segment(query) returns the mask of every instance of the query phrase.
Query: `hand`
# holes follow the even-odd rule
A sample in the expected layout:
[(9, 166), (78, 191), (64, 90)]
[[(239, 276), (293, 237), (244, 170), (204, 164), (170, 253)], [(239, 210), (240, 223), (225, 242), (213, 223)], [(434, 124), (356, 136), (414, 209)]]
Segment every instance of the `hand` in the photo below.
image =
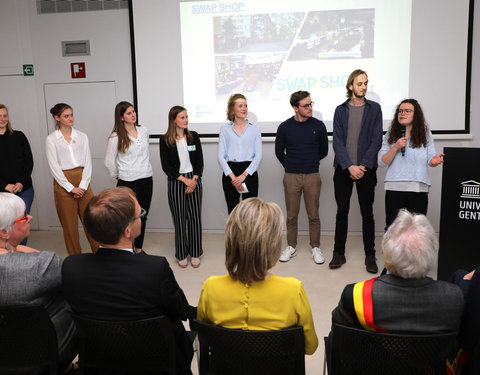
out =
[(190, 179), (185, 179), (184, 183), (186, 184), (185, 194), (189, 194), (193, 192), (195, 189), (197, 185), (197, 180), (194, 178)]
[(5, 188), (5, 190), (9, 192), (14, 194), (15, 192), (15, 185), (13, 184), (7, 184)]
[(348, 168), (348, 169), (350, 173), (350, 178), (356, 180), (361, 179), (366, 171), (366, 169), (365, 167), (361, 165), (357, 166), (358, 165), (353, 165)]
[(395, 147), (397, 150), (398, 151), (407, 146), (407, 139), (406, 137), (402, 137), (397, 140), (393, 147)]
[(18, 193), (22, 191), (23, 189), (23, 184), (19, 182), (18, 181), (15, 185), (15, 193)]
[(74, 198), (78, 199), (83, 197), (85, 193), (85, 190), (81, 188), (77, 187), (74, 187), (71, 191), (72, 195), (73, 193)]
[(443, 163), (444, 162), (443, 157), (445, 154), (444, 153), (436, 155), (430, 159), (430, 165), (434, 167), (438, 165)]

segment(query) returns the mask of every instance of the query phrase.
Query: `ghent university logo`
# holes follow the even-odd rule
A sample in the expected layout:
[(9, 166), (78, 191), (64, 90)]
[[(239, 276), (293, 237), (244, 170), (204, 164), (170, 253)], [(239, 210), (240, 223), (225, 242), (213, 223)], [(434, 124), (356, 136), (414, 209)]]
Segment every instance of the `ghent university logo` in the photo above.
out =
[(469, 220), (480, 220), (480, 201), (475, 201), (480, 199), (480, 183), (472, 180), (462, 182), (462, 193), (460, 197), (459, 204), (459, 218)]

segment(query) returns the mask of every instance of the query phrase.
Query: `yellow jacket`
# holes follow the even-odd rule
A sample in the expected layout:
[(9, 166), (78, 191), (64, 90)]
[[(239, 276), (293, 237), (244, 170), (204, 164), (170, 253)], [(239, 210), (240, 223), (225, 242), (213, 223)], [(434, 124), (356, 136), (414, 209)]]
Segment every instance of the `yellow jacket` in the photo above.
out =
[(272, 275), (265, 280), (248, 285), (234, 280), (228, 274), (221, 276), (211, 276), (204, 282), (198, 306), (198, 320), (233, 329), (256, 330), (276, 330), (294, 326), (304, 326), (305, 350), (306, 354), (313, 354), (318, 346), (318, 340), (315, 330), (311, 309), (302, 282), (295, 278)]

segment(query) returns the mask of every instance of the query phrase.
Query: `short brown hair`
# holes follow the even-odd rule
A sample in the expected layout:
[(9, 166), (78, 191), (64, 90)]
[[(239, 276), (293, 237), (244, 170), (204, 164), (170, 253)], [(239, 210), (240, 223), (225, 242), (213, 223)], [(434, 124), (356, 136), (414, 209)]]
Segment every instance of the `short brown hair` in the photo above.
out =
[(354, 79), (358, 76), (362, 74), (365, 74), (367, 77), (368, 79), (368, 76), (366, 72), (360, 69), (355, 69), (350, 75), (347, 80), (346, 86), (347, 92), (346, 94), (347, 98), (351, 99), (353, 95), (353, 91), (349, 88), (352, 84), (353, 86)]
[(86, 208), (84, 214), (84, 225), (86, 230), (94, 240), (100, 243), (113, 245), (118, 243), (122, 236), (124, 230), (135, 218), (135, 194), (129, 187), (117, 187), (102, 191), (91, 199)]
[(234, 109), (235, 102), (240, 99), (244, 99), (245, 101), (247, 100), (245, 96), (242, 94), (238, 93), (230, 96), (227, 106), (227, 110), (226, 115), (228, 120), (232, 122), (233, 122), (235, 118), (233, 109)]
[(292, 107), (298, 107), (300, 101), (308, 97), (310, 97), (310, 93), (308, 91), (304, 91), (300, 90), (291, 94), (290, 99), (290, 103)]
[(225, 233), (226, 267), (232, 279), (248, 284), (257, 281), (264, 280), (266, 274), (277, 262), (281, 253), (283, 222), (283, 215), (279, 206), (273, 202), (266, 202), (259, 198), (248, 198), (238, 204), (231, 213), (227, 221)]

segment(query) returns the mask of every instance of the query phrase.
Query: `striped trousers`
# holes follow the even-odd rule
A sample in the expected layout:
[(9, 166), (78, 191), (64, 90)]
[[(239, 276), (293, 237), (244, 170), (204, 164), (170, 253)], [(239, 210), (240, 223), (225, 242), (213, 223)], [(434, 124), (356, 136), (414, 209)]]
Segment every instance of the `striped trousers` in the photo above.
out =
[[(179, 260), (183, 260), (189, 255), (192, 257), (199, 257), (203, 254), (202, 243), (201, 208), (202, 194), (202, 186), (201, 177), (197, 181), (197, 187), (191, 194), (185, 194), (186, 185), (182, 182), (177, 180), (168, 179), (168, 200), (175, 230), (175, 257)], [(193, 178), (193, 172), (182, 174), (185, 178)]]

